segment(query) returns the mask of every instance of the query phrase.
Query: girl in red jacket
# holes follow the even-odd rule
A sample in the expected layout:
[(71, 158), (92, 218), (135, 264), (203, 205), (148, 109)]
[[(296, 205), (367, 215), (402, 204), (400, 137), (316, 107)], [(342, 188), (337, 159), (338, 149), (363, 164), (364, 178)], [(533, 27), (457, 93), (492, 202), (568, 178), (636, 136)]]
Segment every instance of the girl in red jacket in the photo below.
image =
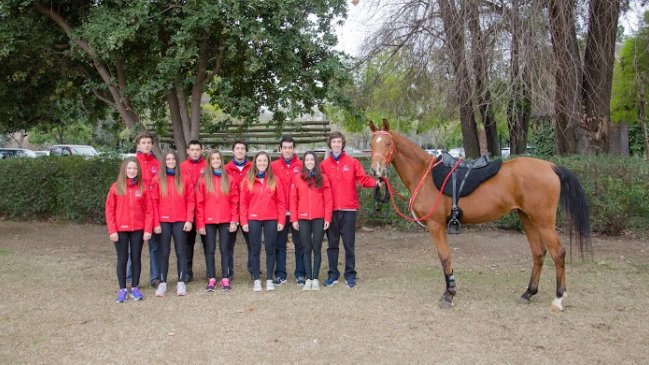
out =
[(302, 172), (294, 177), (290, 192), (290, 218), (294, 229), (298, 230), (303, 247), (304, 262), (307, 279), (302, 290), (320, 290), (319, 275), (321, 260), (321, 251), (324, 231), (328, 229), (332, 218), (332, 198), (330, 184), (328, 178), (322, 174), (315, 152), (309, 151), (304, 154)]
[(126, 268), (130, 250), (130, 257), (132, 264), (132, 280), (131, 297), (137, 301), (145, 299), (139, 289), (139, 282), (141, 270), (141, 254), (143, 243), (151, 238), (153, 219), (153, 206), (147, 188), (143, 182), (140, 166), (136, 158), (128, 158), (123, 162), (116, 182), (112, 184), (106, 199), (105, 208), (105, 215), (109, 239), (115, 243), (117, 255), (117, 274), (119, 285), (119, 290), (117, 298), (118, 304), (127, 301), (126, 276)]
[(223, 167), (223, 159), (221, 153), (217, 150), (213, 150), (208, 155), (209, 167), (199, 181), (196, 196), (197, 205), (196, 214), (197, 231), (202, 235), (206, 236), (205, 256), (208, 278), (207, 291), (214, 291), (216, 285), (215, 252), (217, 234), (219, 238), (219, 249), (221, 257), (221, 265), (222, 275), (221, 286), (223, 291), (228, 291), (232, 288), (230, 281), (232, 274), (229, 270), (231, 266), (229, 261), (233, 254), (229, 236), (230, 232), (237, 232), (239, 219), (239, 198), (238, 189), (234, 184), (234, 179), (228, 176)]
[(178, 165), (178, 153), (171, 149), (164, 152), (163, 159), (158, 174), (154, 179), (152, 185), (152, 199), (154, 211), (154, 233), (161, 234), (159, 244), (158, 259), (161, 281), (156, 290), (155, 295), (160, 298), (167, 293), (167, 278), (172, 235), (173, 236), (177, 261), (179, 265), (176, 295), (181, 296), (187, 295), (184, 279), (187, 272), (186, 245), (187, 234), (192, 228), (195, 203), (194, 196), (194, 190), (190, 178), (181, 174), (181, 170)]
[(275, 289), (273, 282), (273, 272), (275, 265), (275, 244), (278, 231), (283, 230), (286, 218), (286, 207), (285, 198), (281, 184), (277, 180), (269, 167), (271, 157), (265, 152), (261, 151), (257, 153), (253, 161), (253, 165), (246, 177), (241, 183), (240, 218), (243, 231), (248, 232), (251, 246), (252, 258), (253, 291), (258, 292), (262, 290), (259, 274), (261, 242), (261, 237), (263, 232), (266, 255), (267, 282), (266, 289), (270, 291)]

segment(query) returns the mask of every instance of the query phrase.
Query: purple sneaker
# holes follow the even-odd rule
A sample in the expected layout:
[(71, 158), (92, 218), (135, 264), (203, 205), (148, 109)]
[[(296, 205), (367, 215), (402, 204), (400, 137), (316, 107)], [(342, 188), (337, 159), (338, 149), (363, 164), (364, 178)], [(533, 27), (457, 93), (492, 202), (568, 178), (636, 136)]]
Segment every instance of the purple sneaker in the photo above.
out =
[(128, 293), (127, 289), (120, 289), (118, 292), (118, 294), (116, 302), (119, 303), (125, 303), (128, 297)]
[(138, 287), (133, 287), (130, 294), (131, 298), (137, 301), (143, 300), (144, 298)]

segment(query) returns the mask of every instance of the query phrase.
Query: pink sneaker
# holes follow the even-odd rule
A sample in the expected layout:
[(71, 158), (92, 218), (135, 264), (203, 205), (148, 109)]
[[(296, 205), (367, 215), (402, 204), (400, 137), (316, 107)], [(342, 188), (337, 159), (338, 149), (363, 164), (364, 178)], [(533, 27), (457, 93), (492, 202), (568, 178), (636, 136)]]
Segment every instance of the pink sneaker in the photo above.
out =
[(211, 292), (213, 292), (215, 289), (216, 284), (216, 280), (215, 278), (211, 278), (208, 280), (208, 284), (206, 290), (206, 291)]
[(231, 290), (230, 281), (228, 278), (223, 278), (221, 282), (222, 290), (225, 291), (229, 291)]

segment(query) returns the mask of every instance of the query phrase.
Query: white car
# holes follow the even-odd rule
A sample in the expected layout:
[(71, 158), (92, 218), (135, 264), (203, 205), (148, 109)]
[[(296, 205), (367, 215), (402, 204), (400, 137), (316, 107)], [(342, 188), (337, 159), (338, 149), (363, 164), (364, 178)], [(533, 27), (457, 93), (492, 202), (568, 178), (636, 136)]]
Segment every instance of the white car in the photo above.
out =
[(38, 156), (32, 150), (21, 148), (0, 148), (0, 159), (19, 157), (27, 157), (34, 158)]
[(67, 156), (78, 155), (83, 156), (86, 158), (98, 157), (99, 155), (97, 151), (92, 146), (84, 145), (54, 145), (49, 148), (50, 155), (61, 156)]
[(463, 147), (454, 147), (456, 148), (452, 148), (447, 152), (451, 155), (456, 158), (465, 158), (465, 151)]

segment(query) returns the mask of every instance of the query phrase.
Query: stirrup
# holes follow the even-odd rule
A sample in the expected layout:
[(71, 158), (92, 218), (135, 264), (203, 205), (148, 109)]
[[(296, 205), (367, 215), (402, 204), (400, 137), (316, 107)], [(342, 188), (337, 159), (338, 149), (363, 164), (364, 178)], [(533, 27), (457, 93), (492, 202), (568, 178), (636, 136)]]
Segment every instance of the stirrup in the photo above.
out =
[(456, 218), (451, 218), (448, 223), (447, 226), (447, 233), (450, 234), (458, 234), (462, 233), (462, 225), (458, 219)]

